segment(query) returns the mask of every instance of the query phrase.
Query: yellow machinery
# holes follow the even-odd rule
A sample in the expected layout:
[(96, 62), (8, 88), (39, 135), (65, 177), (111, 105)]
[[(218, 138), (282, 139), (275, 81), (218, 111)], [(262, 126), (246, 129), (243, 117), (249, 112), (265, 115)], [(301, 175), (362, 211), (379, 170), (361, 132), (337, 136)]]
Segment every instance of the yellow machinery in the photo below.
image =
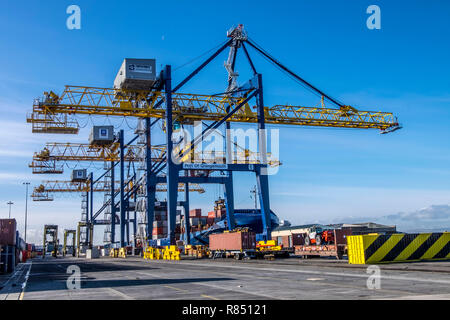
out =
[(161, 249), (153, 247), (147, 247), (144, 252), (144, 256), (143, 254), (144, 259), (155, 260), (159, 260), (161, 259), (163, 255), (161, 251)]
[(67, 239), (69, 235), (72, 235), (72, 256), (74, 256), (75, 258), (76, 252), (76, 230), (69, 230), (65, 229), (64, 232), (63, 253), (63, 256), (66, 256), (68, 250), (67, 249)]
[(173, 245), (169, 246), (166, 246), (164, 250), (163, 257), (164, 260), (180, 260), (180, 252), (177, 246)]
[(208, 257), (209, 253), (208, 247), (203, 245), (186, 245), (184, 249), (184, 254), (187, 256), (201, 258)]
[(177, 246), (173, 245), (169, 246), (166, 246), (162, 249), (157, 248), (153, 247), (147, 247), (144, 251), (143, 257), (144, 259), (155, 260), (161, 260), (159, 259), (168, 260), (180, 260), (180, 251)]
[(280, 251), (282, 250), (282, 246), (279, 246), (276, 241), (277, 240), (270, 240), (266, 241), (258, 241), (256, 246), (257, 250), (262, 252), (269, 251)]
[(124, 247), (120, 248), (119, 247), (118, 253), (118, 257), (121, 258), (126, 258), (127, 256), (127, 249)]
[(111, 248), (110, 251), (110, 257), (115, 258), (119, 257), (119, 249), (113, 248)]
[(79, 257), (81, 252), (80, 253), (81, 249), (80, 245), (81, 243), (81, 228), (83, 227), (87, 227), (87, 232), (89, 232), (89, 239), (93, 239), (93, 226), (92, 224), (88, 224), (85, 222), (79, 222), (77, 226), (77, 231), (76, 236), (77, 234), (77, 245), (76, 247), (77, 257)]
[[(58, 239), (58, 226), (56, 225), (45, 225), (44, 228), (43, 249), (43, 258), (45, 258), (45, 253), (46, 255), (47, 248), (52, 248), (51, 252), (53, 257), (57, 258), (59, 242)], [(47, 235), (51, 235), (51, 241), (47, 240)]]

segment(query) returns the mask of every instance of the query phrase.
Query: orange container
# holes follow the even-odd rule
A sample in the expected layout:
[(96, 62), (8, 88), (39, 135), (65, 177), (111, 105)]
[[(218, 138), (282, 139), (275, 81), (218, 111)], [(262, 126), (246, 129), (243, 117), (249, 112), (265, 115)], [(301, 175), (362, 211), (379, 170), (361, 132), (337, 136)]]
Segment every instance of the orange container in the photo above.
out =
[(210, 234), (209, 238), (209, 246), (210, 250), (243, 250), (256, 249), (256, 234), (253, 232), (229, 232), (225, 233)]

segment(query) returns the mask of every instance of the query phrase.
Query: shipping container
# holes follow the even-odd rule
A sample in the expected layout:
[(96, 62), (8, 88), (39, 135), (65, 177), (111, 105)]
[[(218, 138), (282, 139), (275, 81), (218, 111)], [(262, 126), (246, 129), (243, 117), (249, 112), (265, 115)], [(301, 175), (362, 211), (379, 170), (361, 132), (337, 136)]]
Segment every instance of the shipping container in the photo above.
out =
[(212, 211), (208, 212), (208, 218), (212, 218), (213, 219), (217, 217), (216, 212), (217, 211)]
[(9, 245), (13, 246), (16, 245), (16, 229), (17, 225), (15, 219), (0, 219), (0, 245), (4, 245), (5, 246)]
[(152, 233), (152, 235), (166, 234), (168, 230), (167, 227), (156, 227), (158, 228), (153, 228)]
[(226, 232), (224, 233), (211, 234), (209, 237), (209, 246), (210, 250), (228, 250), (232, 251), (237, 250), (256, 250), (256, 234), (253, 232)]
[(201, 209), (193, 209), (189, 211), (189, 217), (201, 217), (202, 213), (201, 215)]
[(156, 72), (156, 64), (155, 59), (137, 59), (125, 58), (118, 72), (114, 81), (114, 89), (131, 90), (150, 90), (152, 86), (153, 86), (157, 79)]
[(280, 247), (280, 245), (284, 248), (293, 248), (293, 246), (292, 235), (288, 235), (284, 236), (278, 236), (277, 239), (277, 243)]
[(18, 254), (18, 250), (16, 250), (15, 246), (7, 245), (1, 245), (2, 249), (0, 253), (0, 272), (3, 273), (10, 273), (14, 271), (17, 264), (18, 263), (16, 255)]

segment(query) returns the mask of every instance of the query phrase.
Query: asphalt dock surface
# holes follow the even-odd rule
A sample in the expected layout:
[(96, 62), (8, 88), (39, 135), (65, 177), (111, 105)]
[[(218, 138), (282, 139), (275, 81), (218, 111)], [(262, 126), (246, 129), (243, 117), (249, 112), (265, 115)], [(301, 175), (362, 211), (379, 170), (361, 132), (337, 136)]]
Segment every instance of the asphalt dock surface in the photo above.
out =
[[(0, 277), (0, 299), (28, 300), (77, 299), (89, 300), (98, 299), (170, 299), (242, 300), (251, 299), (390, 299), (450, 299), (450, 261), (392, 264), (380, 266), (380, 280), (373, 280), (373, 274), (367, 270), (367, 266), (353, 266), (344, 261), (315, 259), (311, 260), (302, 260), (295, 258), (271, 261), (250, 260), (245, 262), (226, 259), (211, 260), (207, 259), (174, 261), (154, 260), (145, 260), (139, 257), (129, 257), (125, 259), (104, 257), (96, 259), (41, 257), (20, 265), (16, 273), (8, 278)], [(73, 270), (80, 270), (79, 278), (76, 272), (72, 274)]]

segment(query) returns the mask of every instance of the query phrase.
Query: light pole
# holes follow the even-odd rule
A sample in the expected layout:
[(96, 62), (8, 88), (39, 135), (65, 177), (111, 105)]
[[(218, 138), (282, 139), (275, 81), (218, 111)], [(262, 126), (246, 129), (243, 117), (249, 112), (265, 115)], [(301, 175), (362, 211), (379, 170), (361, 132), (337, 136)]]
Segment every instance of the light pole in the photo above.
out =
[(26, 244), (27, 234), (27, 208), (28, 192), (28, 187), (30, 184), (29, 182), (25, 182), (22, 184), (26, 185), (26, 197), (25, 214), (25, 228), (24, 237), (24, 241)]
[(10, 201), (6, 203), (8, 204), (6, 205), (9, 205), (9, 220), (11, 217), (11, 205), (14, 204), (12, 201)]

